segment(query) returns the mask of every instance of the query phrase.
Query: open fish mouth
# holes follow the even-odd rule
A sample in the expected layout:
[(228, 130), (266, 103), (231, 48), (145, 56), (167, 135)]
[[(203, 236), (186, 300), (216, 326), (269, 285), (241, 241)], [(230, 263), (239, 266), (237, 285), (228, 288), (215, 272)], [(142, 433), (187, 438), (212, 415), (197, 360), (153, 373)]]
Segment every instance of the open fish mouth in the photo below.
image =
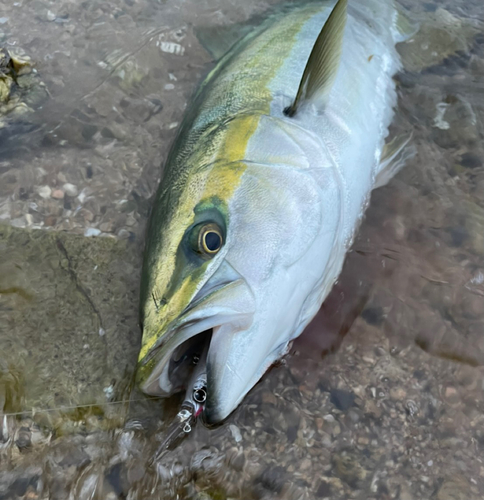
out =
[[(144, 393), (152, 395), (166, 397), (186, 389), (191, 379), (195, 368), (202, 357), (206, 361), (209, 350), (213, 331), (218, 331), (222, 327), (233, 333), (242, 331), (250, 326), (255, 308), (252, 295), (244, 279), (238, 277), (233, 281), (209, 280), (194, 298), (191, 304), (183, 314), (161, 335), (158, 343), (140, 364), (141, 371), (149, 366), (149, 375), (139, 384)], [(208, 394), (213, 403), (217, 395), (207, 386)]]

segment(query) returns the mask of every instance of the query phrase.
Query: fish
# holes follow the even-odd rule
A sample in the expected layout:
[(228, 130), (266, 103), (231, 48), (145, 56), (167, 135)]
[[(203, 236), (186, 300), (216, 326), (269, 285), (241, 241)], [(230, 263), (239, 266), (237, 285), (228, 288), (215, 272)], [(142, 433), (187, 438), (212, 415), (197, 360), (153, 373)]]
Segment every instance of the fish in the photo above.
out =
[(409, 137), (389, 138), (389, 128), (395, 113), (397, 94), (393, 77), (402, 67), (395, 45), (411, 36), (407, 21), (391, 0), (342, 0), (311, 2), (285, 9), (248, 33), (222, 57), (198, 88), (186, 113), (166, 162), (148, 225), (141, 281), (140, 312), (142, 339), (137, 369), (137, 383), (146, 394), (165, 397), (184, 390), (195, 395), (194, 379), (203, 379), (203, 406), (197, 408), (207, 426), (226, 420), (270, 366), (287, 353), (290, 345), (314, 317), (338, 277), (369, 202), (372, 190), (387, 183), (406, 161)]

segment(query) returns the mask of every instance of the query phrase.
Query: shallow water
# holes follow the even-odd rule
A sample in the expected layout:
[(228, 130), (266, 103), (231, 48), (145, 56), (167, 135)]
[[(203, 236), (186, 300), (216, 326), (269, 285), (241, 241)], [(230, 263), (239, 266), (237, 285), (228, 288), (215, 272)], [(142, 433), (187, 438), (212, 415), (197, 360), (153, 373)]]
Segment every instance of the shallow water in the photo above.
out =
[(198, 424), (188, 437), (155, 465), (148, 464), (177, 408), (179, 400), (159, 401), (130, 390), (140, 338), (137, 317), (139, 270), (147, 212), (169, 147), (193, 89), (214, 63), (200, 41), (210, 26), (232, 27), (261, 15), (276, 1), (190, 0), (170, 3), (156, 0), (23, 2), (8, 1), (0, 6), (0, 44), (10, 50), (22, 49), (36, 65), (34, 90), (43, 83), (48, 92), (29, 102), (33, 112), (0, 121), (0, 364), (0, 498), (111, 499), (179, 498), (218, 499), (480, 499), (484, 493), (484, 174), (484, 8), (480, 1), (402, 2), (422, 25), (419, 36), (400, 48), (407, 70), (397, 77), (400, 99), (395, 131), (413, 129), (417, 154), (389, 185), (373, 193), (369, 209), (339, 281), (321, 311), (282, 364), (271, 369), (224, 425), (210, 431)]

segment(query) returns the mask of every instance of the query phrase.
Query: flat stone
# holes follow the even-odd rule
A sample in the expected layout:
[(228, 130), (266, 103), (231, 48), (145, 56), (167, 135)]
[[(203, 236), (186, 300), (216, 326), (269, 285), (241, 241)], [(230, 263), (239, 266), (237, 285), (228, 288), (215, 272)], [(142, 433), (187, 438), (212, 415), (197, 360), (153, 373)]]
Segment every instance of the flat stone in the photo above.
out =
[[(108, 238), (91, 238), (60, 232), (19, 229), (0, 225), (0, 289), (7, 292), (0, 294), (0, 344), (9, 348), (0, 350), (0, 367), (9, 367), (2, 373), (2, 381), (9, 380), (8, 375), (10, 369), (18, 383), (9, 387), (10, 395), (5, 411), (21, 411), (36, 408), (36, 418), (42, 418), (42, 409), (90, 403), (102, 407), (106, 402), (105, 387), (113, 387), (112, 399), (122, 398), (135, 369), (140, 337), (137, 306), (140, 260), (138, 250), (125, 241)], [(75, 412), (70, 416), (61, 410), (46, 414), (46, 426), (57, 420), (61, 428), (69, 428), (71, 420), (77, 418)], [(122, 405), (115, 405), (107, 409), (110, 415), (118, 415), (124, 411)], [(23, 444), (25, 433), (14, 438)], [(82, 348), (88, 342), (90, 349)], [(97, 334), (102, 330), (106, 335)], [(111, 284), (105, 287), (106, 280)]]

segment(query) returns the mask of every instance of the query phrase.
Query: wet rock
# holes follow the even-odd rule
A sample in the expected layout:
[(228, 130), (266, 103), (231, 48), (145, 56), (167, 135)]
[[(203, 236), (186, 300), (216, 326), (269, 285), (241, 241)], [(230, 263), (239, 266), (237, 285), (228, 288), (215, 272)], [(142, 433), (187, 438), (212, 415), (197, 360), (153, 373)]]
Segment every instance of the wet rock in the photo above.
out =
[[(0, 342), (10, 348), (0, 353), (0, 366), (4, 363), (14, 366), (22, 383), (11, 396), (21, 397), (27, 409), (35, 407), (40, 414), (43, 408), (70, 406), (79, 398), (84, 402), (104, 404), (105, 400), (103, 389), (114, 379), (118, 380), (114, 390), (117, 395), (127, 388), (126, 374), (134, 370), (138, 348), (137, 314), (134, 296), (139, 281), (135, 270), (139, 268), (135, 248), (126, 248), (125, 243), (105, 238), (86, 239), (80, 236), (14, 229), (0, 225), (0, 290), (12, 289), (14, 293), (0, 296)], [(131, 293), (132, 301), (124, 294), (112, 293), (125, 279), (132, 280), (134, 289)], [(88, 408), (63, 417), (77, 421), (88, 417), (93, 410)], [(111, 292), (104, 291), (98, 280), (113, 279)], [(104, 336), (97, 335), (100, 327), (107, 332)], [(64, 420), (57, 414), (61, 428)], [(27, 440), (22, 437), (21, 444), (26, 446)], [(124, 410), (118, 405), (114, 410)], [(48, 283), (56, 283), (55, 289)], [(90, 349), (83, 348), (88, 343)], [(30, 354), (25, 356), (26, 348)]]

